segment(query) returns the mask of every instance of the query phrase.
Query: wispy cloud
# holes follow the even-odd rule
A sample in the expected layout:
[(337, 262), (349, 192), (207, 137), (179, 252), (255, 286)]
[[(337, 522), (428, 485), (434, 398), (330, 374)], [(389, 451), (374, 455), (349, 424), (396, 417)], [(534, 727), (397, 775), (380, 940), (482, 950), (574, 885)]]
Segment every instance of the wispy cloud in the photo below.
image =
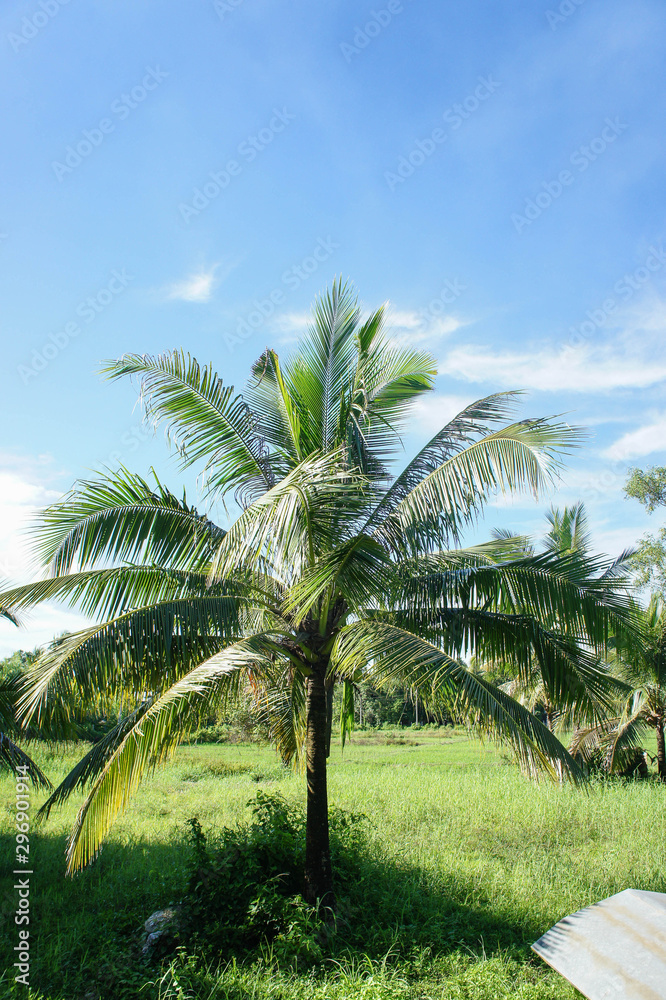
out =
[(466, 396), (462, 395), (428, 394), (414, 401), (412, 412), (416, 430), (434, 435), (467, 406), (477, 398), (471, 394)]
[[(428, 346), (435, 348), (441, 339), (460, 328), (469, 324), (469, 321), (452, 314), (434, 314), (430, 307), (420, 310), (402, 310), (394, 308), (389, 304), (385, 318), (385, 331), (391, 339), (401, 344)], [(312, 321), (312, 314), (304, 311), (279, 314), (271, 322), (271, 326), (277, 333), (282, 335), (278, 341), (282, 344), (295, 343), (305, 331)], [(363, 314), (362, 320), (369, 318), (370, 312)], [(435, 300), (436, 305), (441, 300)]]
[(392, 339), (400, 343), (435, 348), (441, 339), (449, 335), (462, 327), (468, 325), (469, 321), (453, 314), (435, 315), (427, 309), (421, 310), (398, 310), (389, 306), (386, 317), (386, 329)]
[(628, 336), (622, 336), (603, 346), (584, 345), (578, 348), (567, 345), (558, 349), (546, 347), (532, 351), (498, 351), (481, 345), (455, 348), (444, 358), (441, 367), (447, 374), (472, 382), (485, 382), (506, 387), (532, 388), (543, 391), (562, 391), (601, 393), (620, 388), (644, 388), (666, 379), (666, 359), (662, 346), (655, 355), (652, 350), (637, 344)]
[(666, 380), (666, 303), (656, 292), (647, 292), (606, 320), (582, 343), (567, 340), (558, 344), (548, 341), (527, 345), (521, 350), (508, 350), (479, 343), (453, 347), (441, 362), (440, 370), (465, 381), (479, 383), (483, 382), (507, 388), (528, 388), (544, 391), (561, 391), (603, 393), (622, 388), (638, 390)]
[(276, 316), (271, 322), (271, 327), (278, 335), (278, 344), (285, 345), (295, 344), (306, 331), (312, 320), (311, 313), (304, 311), (298, 312), (283, 313)]
[(205, 303), (211, 300), (214, 289), (221, 279), (227, 276), (219, 274), (221, 263), (216, 263), (209, 267), (197, 270), (184, 279), (173, 283), (165, 289), (166, 299), (200, 303)]
[(603, 452), (604, 456), (611, 459), (629, 459), (658, 452), (666, 451), (666, 414), (655, 414), (652, 422), (624, 434), (608, 448)]

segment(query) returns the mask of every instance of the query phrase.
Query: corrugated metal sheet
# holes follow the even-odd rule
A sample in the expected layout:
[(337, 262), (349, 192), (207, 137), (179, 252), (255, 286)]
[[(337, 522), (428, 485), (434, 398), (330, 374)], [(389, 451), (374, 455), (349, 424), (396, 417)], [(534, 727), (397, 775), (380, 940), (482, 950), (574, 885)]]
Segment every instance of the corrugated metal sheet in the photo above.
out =
[(629, 889), (564, 918), (531, 946), (535, 952), (591, 1000), (666, 1000), (666, 894)]

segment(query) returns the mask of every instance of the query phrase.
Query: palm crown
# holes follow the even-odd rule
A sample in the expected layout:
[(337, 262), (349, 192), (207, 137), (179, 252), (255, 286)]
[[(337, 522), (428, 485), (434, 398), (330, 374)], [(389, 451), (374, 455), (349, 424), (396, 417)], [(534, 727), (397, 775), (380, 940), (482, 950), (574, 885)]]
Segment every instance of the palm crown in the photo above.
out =
[(111, 824), (145, 774), (209, 708), (250, 688), (264, 705), (283, 758), (304, 757), (307, 774), (306, 897), (332, 899), (327, 817), (326, 760), (330, 739), (333, 684), (343, 683), (343, 730), (351, 718), (354, 677), (415, 688), (433, 713), (446, 706), (474, 713), (479, 724), (511, 741), (525, 767), (580, 776), (575, 764), (555, 737), (513, 698), (467, 668), (464, 657), (504, 658), (529, 677), (536, 661), (550, 696), (565, 706), (573, 697), (595, 719), (607, 704), (597, 659), (611, 633), (635, 627), (615, 584), (572, 570), (571, 558), (554, 553), (518, 556), (502, 539), (464, 549), (461, 536), (497, 490), (526, 488), (535, 494), (550, 482), (562, 452), (576, 443), (576, 432), (564, 424), (538, 419), (508, 423), (516, 393), (495, 394), (466, 408), (437, 434), (397, 476), (390, 470), (412, 402), (433, 388), (436, 369), (431, 355), (399, 346), (384, 337), (382, 309), (363, 321), (352, 289), (338, 282), (315, 306), (312, 325), (295, 354), (284, 364), (268, 349), (256, 363), (244, 396), (180, 350), (157, 357), (129, 355), (105, 366), (108, 377), (137, 376), (147, 420), (164, 424), (183, 466), (200, 468), (205, 494), (217, 499), (233, 491), (241, 512), (226, 532), (167, 489), (120, 468), (78, 486), (43, 514), (36, 539), (49, 577), (2, 595), (3, 604), (18, 608), (49, 598), (67, 600), (103, 621), (64, 639), (33, 667), (21, 706), (26, 718), (36, 718), (54, 698), (64, 705), (122, 695), (129, 709), (117, 728), (87, 755), (46, 804), (46, 811), (79, 786), (90, 789), (68, 844), (70, 871), (94, 857)]
[(616, 643), (610, 657), (614, 672), (623, 685), (623, 697), (617, 699), (616, 712), (588, 727), (581, 727), (575, 734), (571, 747), (585, 759), (600, 758), (608, 771), (631, 769), (636, 766), (636, 754), (642, 752), (647, 737), (652, 731), (656, 737), (658, 774), (660, 781), (666, 781), (666, 609), (660, 596), (653, 596), (648, 607), (638, 611), (642, 622), (642, 642)]

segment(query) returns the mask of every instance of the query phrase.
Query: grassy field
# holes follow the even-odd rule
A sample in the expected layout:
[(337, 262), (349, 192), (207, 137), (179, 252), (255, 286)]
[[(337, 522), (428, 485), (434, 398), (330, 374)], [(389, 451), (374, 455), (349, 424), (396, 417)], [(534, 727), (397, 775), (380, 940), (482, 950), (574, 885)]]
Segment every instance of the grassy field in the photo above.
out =
[[(206, 965), (182, 955), (170, 965), (148, 965), (141, 957), (137, 939), (144, 920), (155, 910), (179, 899), (185, 888), (186, 821), (196, 815), (211, 839), (222, 827), (245, 822), (258, 789), (281, 793), (288, 801), (303, 802), (303, 776), (285, 771), (269, 747), (227, 745), (186, 747), (145, 785), (115, 828), (96, 863), (75, 879), (64, 879), (64, 839), (81, 800), (73, 801), (31, 834), (31, 998), (42, 1000), (111, 1000), (185, 998), (349, 1000), (429, 1000), (566, 999), (579, 995), (529, 951), (529, 944), (562, 916), (627, 887), (666, 891), (665, 789), (651, 782), (595, 782), (587, 792), (525, 781), (502, 753), (450, 729), (356, 734), (350, 747), (333, 749), (330, 770), (330, 803), (365, 815), (364, 865), (353, 893), (340, 901), (340, 920), (357, 929), (318, 966), (298, 970), (276, 963), (269, 950), (253, 962), (236, 962), (223, 955)], [(22, 986), (15, 993), (11, 969), (17, 936), (13, 877), (7, 874), (0, 885), (1, 960), (0, 996), (29, 996)], [(13, 782), (1, 781), (3, 811), (0, 836), (3, 874), (14, 869)], [(55, 781), (75, 758), (41, 752), (40, 762)], [(33, 813), (42, 797), (34, 795)]]

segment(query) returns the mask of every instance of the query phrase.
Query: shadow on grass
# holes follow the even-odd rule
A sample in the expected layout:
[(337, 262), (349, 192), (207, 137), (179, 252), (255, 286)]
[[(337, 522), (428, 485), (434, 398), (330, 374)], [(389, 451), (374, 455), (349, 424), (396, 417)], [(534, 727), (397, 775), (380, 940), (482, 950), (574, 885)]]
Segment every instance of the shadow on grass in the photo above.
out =
[[(109, 843), (91, 867), (74, 878), (64, 878), (65, 837), (39, 831), (31, 833), (31, 862), (34, 873), (30, 878), (31, 986), (42, 1000), (131, 1000), (150, 1000), (165, 995), (156, 984), (161, 974), (159, 963), (149, 963), (142, 957), (140, 937), (144, 921), (154, 911), (182, 899), (187, 890), (190, 848), (185, 835), (166, 844), (139, 839), (125, 845)], [(334, 860), (338, 884), (336, 931), (323, 945), (323, 960), (379, 962), (390, 952), (394, 961), (413, 962), (418, 954), (445, 955), (454, 951), (472, 953), (503, 951), (526, 957), (529, 944), (544, 930), (525, 919), (508, 920), (498, 915), (490, 898), (471, 879), (444, 877), (383, 853), (356, 831), (351, 838), (333, 836)], [(17, 896), (13, 889), (14, 875), (0, 881), (0, 958), (4, 969), (11, 970), (18, 929), (14, 923)], [(14, 867), (14, 837), (0, 836), (1, 871), (10, 873)], [(216, 952), (215, 962), (252, 960), (253, 955)], [(221, 996), (242, 998), (251, 994), (231, 983)], [(13, 996), (9, 972), (0, 983), (0, 996)], [(211, 963), (210, 951), (201, 964)]]

